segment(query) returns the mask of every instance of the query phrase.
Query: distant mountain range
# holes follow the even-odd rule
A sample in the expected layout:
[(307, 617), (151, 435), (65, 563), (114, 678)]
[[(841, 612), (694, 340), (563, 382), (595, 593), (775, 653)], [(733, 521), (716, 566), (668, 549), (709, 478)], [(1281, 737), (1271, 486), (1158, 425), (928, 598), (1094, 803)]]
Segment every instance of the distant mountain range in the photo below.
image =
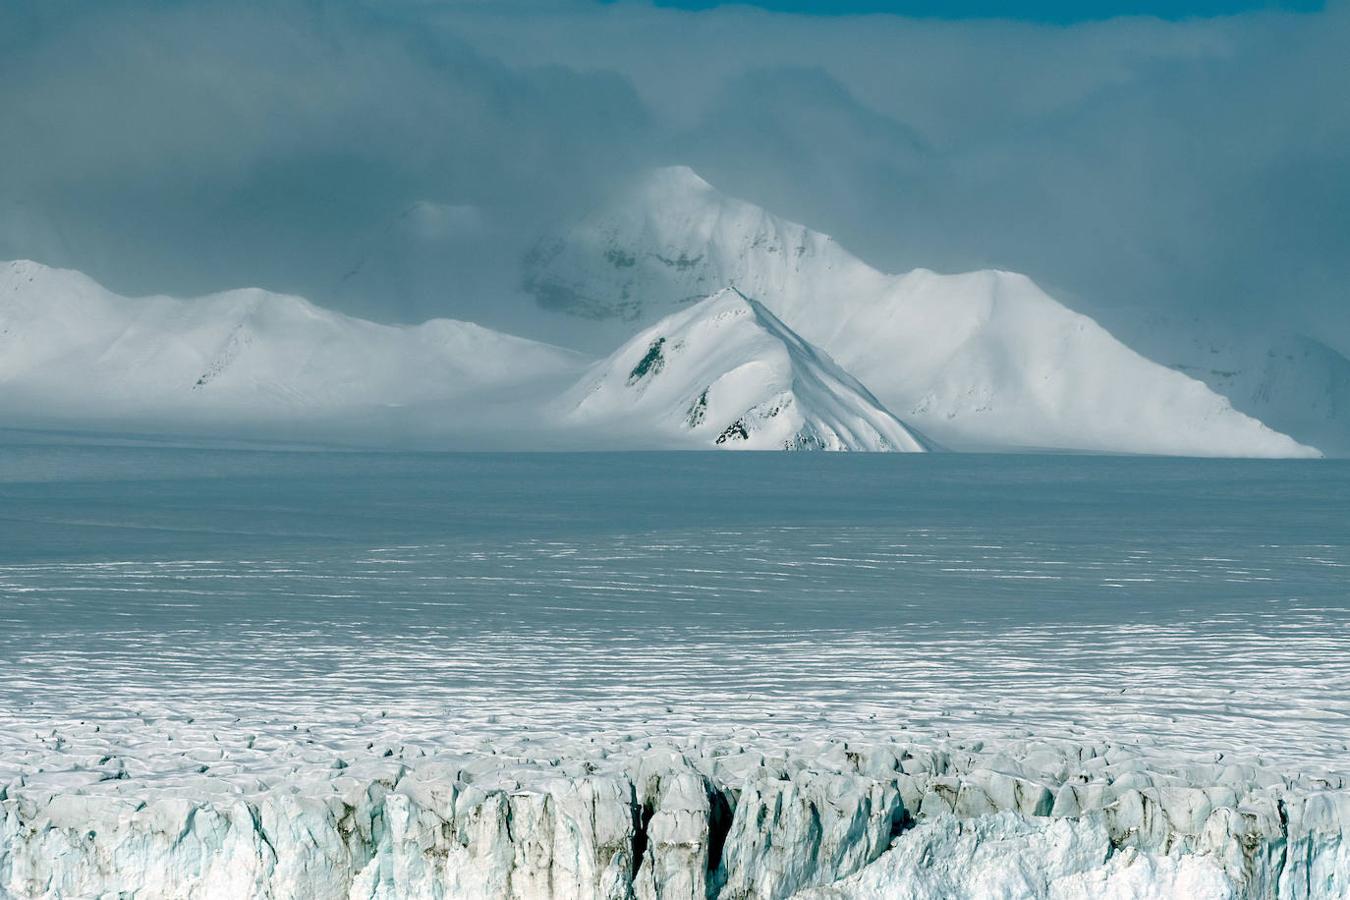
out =
[(389, 446), (610, 449), (630, 447), (865, 450), (1059, 450), (1216, 456), (1314, 456), (1318, 451), (1237, 410), (1211, 384), (1260, 397), (1285, 420), (1334, 439), (1346, 411), (1350, 366), (1320, 345), (1295, 344), (1288, 366), (1269, 356), (1260, 375), (1192, 372), (1180, 354), (1165, 365), (1135, 353), (1091, 319), (1061, 305), (1023, 276), (994, 270), (946, 276), (923, 270), (893, 276), (873, 270), (824, 235), (722, 195), (686, 167), (659, 169), (611, 201), (565, 224), (538, 244), (526, 262), (526, 286), (543, 308), (588, 320), (620, 348), (602, 360), (458, 321), (439, 319), (415, 326), (386, 326), (322, 309), (300, 298), (250, 288), (193, 299), (119, 297), (79, 273), (22, 261), (0, 264), (0, 414), (12, 424), (300, 439)]

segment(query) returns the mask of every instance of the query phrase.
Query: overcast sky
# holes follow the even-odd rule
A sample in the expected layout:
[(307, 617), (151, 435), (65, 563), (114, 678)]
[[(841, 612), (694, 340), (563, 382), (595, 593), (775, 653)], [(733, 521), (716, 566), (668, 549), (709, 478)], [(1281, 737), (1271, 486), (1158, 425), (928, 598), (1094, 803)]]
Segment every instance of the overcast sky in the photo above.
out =
[[(909, 16), (840, 14), (847, 3), (765, 2), (767, 8), (521, 0), (489, 3), (395, 0), (220, 3), (37, 0), (0, 6), (0, 254), (81, 268), (124, 292), (194, 293), (254, 283), (391, 321), (453, 314), (511, 328), (522, 313), (515, 262), (538, 230), (627, 173), (656, 164), (687, 162), (720, 188), (829, 233), (882, 269), (996, 267), (1027, 272), (1064, 300), (1108, 320), (1124, 309), (1162, 309), (1213, 321), (1276, 322), (1315, 332), (1350, 353), (1350, 5), (1123, 2), (1101, 7), (1057, 2), (853, 3), (853, 10), (899, 9)], [(380, 290), (351, 288), (346, 277), (378, 268)], [(427, 245), (442, 265), (426, 270)]]
[[(743, 4), (773, 11), (815, 15), (889, 14), (910, 17), (947, 19), (998, 18), (1062, 24), (1127, 16), (1155, 16), (1173, 20), (1203, 16), (1227, 15), (1255, 10), (1279, 9), (1301, 11), (1315, 11), (1324, 8), (1321, 0), (750, 0)], [(657, 6), (690, 10), (703, 10), (730, 5), (716, 0), (658, 0)]]

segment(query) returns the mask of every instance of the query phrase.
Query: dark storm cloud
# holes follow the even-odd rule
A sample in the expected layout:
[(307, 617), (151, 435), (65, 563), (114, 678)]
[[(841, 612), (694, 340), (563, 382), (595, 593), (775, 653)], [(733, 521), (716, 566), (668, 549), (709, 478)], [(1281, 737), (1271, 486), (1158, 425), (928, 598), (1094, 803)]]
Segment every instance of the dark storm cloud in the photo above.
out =
[(125, 290), (199, 291), (244, 281), (323, 295), (336, 273), (415, 202), (487, 207), (495, 220), (513, 223), (588, 195), (628, 159), (642, 156), (648, 117), (624, 78), (610, 73), (504, 65), (444, 32), (433, 35), (383, 11), (325, 4), (115, 4), (66, 5), (67, 15), (27, 22), (25, 47), (1, 63), (0, 196), (9, 201), (10, 227), (0, 230), (7, 255), (32, 255), (90, 270)]
[[(1177, 308), (1190, 315), (1289, 322), (1350, 351), (1350, 62), (1350, 16), (1344, 3), (1315, 14), (1263, 13), (1171, 22), (1142, 18), (1059, 26), (1009, 22), (794, 16), (736, 7), (696, 13), (637, 5), (553, 1), (493, 3), (386, 0), (367, 3), (57, 5), (59, 13), (0, 22), (0, 255), (28, 255), (85, 268), (125, 289), (203, 290), (247, 281), (296, 291), (390, 319), (445, 314), (490, 318), (517, 283), (506, 271), (536, 228), (632, 169), (653, 163), (690, 162), (720, 187), (822, 228), (884, 269), (996, 266), (1028, 272), (1074, 303), (1107, 319), (1128, 307)], [(462, 224), (431, 241), (417, 224), (446, 218)], [(381, 267), (422, 271), (421, 279), (371, 275)]]

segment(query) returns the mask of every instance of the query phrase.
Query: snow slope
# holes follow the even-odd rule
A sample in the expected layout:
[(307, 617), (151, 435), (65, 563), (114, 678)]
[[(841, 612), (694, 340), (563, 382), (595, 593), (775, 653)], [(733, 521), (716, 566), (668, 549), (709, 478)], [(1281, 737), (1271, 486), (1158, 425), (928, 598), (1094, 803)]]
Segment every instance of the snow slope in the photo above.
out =
[(237, 290), (185, 301), (167, 297), (126, 298), (113, 294), (80, 273), (19, 261), (0, 264), (0, 376), (5, 411), (80, 421), (104, 420), (170, 423), (355, 419), (373, 410), (442, 404), (448, 408), (483, 409), (580, 371), (585, 361), (571, 352), (453, 320), (433, 320), (414, 327), (387, 326), (326, 311), (301, 298), (253, 289)]
[(1161, 362), (1207, 384), (1215, 391), (1229, 398), (1236, 408), (1333, 456), (1350, 456), (1350, 359), (1321, 340), (1300, 333), (1204, 323), (1151, 313), (1122, 320), (1122, 332)]
[(1203, 383), (1136, 354), (1091, 319), (1065, 308), (1024, 276), (995, 270), (944, 276), (922, 269), (898, 276), (875, 271), (824, 235), (717, 192), (687, 167), (657, 169), (629, 191), (540, 242), (527, 260), (527, 287), (543, 307), (611, 323), (647, 323), (728, 285), (763, 303), (806, 340), (818, 346), (868, 387), (897, 415), (954, 449), (1039, 448), (1208, 456), (1313, 456), (1317, 452), (1241, 413)]
[(589, 428), (599, 427), (639, 442), (657, 440), (663, 445), (684, 443), (729, 449), (810, 449), (886, 451), (923, 451), (924, 444), (886, 409), (862, 385), (822, 353), (798, 337), (762, 305), (729, 288), (664, 319), (631, 339), (612, 355), (598, 363), (561, 401), (566, 419)]

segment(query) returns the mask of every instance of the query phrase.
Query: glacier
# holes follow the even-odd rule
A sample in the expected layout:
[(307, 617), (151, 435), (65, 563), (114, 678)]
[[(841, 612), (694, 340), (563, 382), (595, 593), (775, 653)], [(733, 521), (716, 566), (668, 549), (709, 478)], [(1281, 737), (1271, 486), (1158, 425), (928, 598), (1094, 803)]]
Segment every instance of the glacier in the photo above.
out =
[[(46, 754), (0, 770), (0, 895), (7, 898), (125, 896), (144, 898), (308, 897), (319, 898), (603, 898), (863, 900), (867, 898), (1312, 898), (1344, 896), (1350, 889), (1350, 793), (1344, 784), (1229, 762), (1158, 769), (1123, 745), (1027, 740), (1017, 745), (805, 742), (648, 736), (615, 745), (535, 745), (522, 738), (497, 748), (462, 753), (397, 744), (357, 756), (307, 747), (293, 772), (243, 776), (237, 762), (256, 754), (257, 739), (219, 727), (192, 729), (193, 717), (172, 717), (119, 734), (113, 722), (45, 723)], [(161, 784), (175, 759), (181, 775)]]
[(1347, 463), (1240, 461), (938, 454), (457, 454), (227, 450), (53, 443), (0, 443), (0, 896), (29, 897), (906, 897), (1344, 897), (1350, 637), (1345, 600)]
[[(249, 288), (190, 300), (118, 297), (80, 274), (22, 261), (0, 265), (0, 412), (14, 422), (378, 443), (480, 441), (549, 448), (804, 449), (913, 452), (902, 468), (793, 468), (775, 458), (717, 470), (674, 456), (513, 461), (297, 453), (81, 454), (27, 434), (0, 459), (0, 626), (0, 897), (705, 898), (1324, 898), (1350, 895), (1339, 604), (1343, 515), (1329, 478), (1310, 496), (1302, 474), (1280, 469), (1250, 498), (1231, 469), (1144, 468), (1116, 483), (1082, 462), (948, 463), (928, 449), (1037, 448), (1157, 454), (1311, 457), (1319, 453), (1235, 409), (1223, 395), (1299, 429), (1343, 420), (1345, 360), (1297, 343), (1329, 407), (1287, 412), (1305, 390), (1259, 350), (1186, 347), (1160, 366), (1013, 272), (879, 274), (821, 235), (719, 194), (689, 169), (668, 168), (535, 253), (529, 284), (542, 304), (594, 320), (623, 343), (602, 359), (452, 320), (392, 327), (337, 314), (301, 298)], [(1144, 491), (1193, 517), (1165, 523), (1117, 504)], [(1277, 542), (1261, 529), (1285, 515)]]

